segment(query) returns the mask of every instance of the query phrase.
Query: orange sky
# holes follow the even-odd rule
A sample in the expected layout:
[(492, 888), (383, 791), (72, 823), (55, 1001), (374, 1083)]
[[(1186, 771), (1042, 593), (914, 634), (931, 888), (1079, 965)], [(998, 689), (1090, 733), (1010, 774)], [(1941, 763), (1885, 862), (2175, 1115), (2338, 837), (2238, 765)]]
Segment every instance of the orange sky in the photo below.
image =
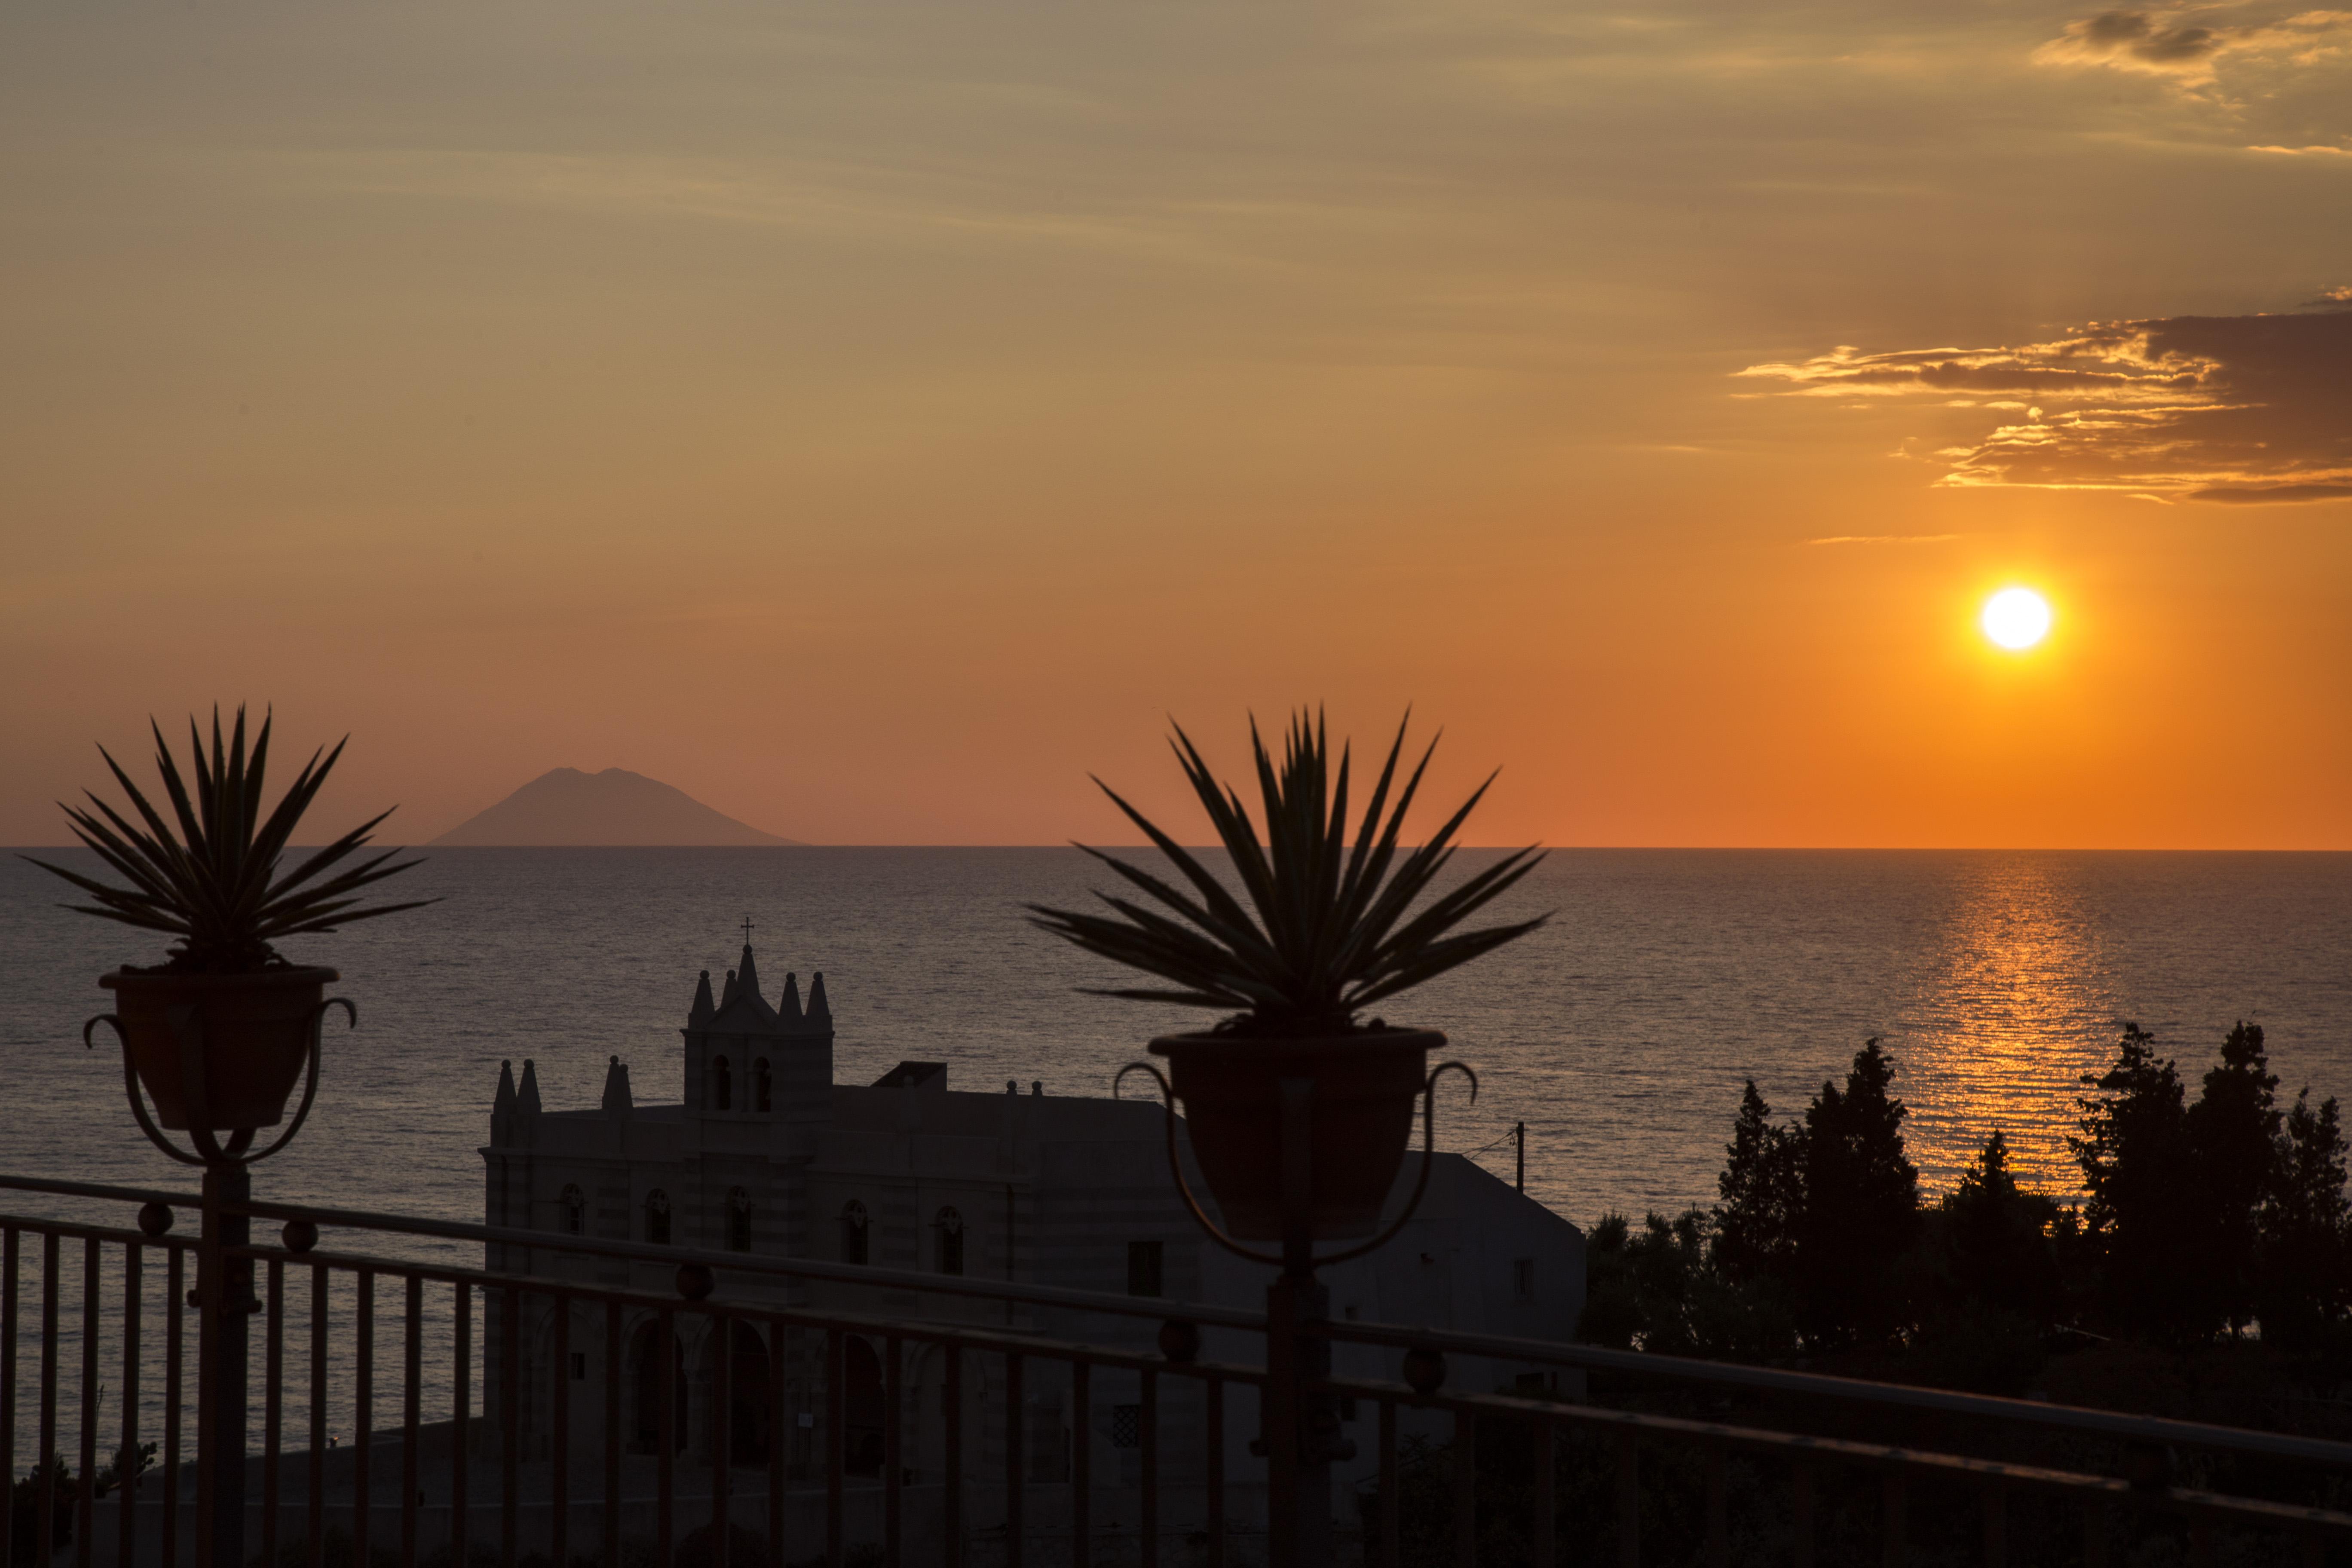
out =
[[(2238, 6), (2106, 13), (2066, 6), (1383, 5), (1274, 16), (1243, 5), (501, 5), (11, 8), (0, 32), (0, 843), (58, 842), (57, 800), (100, 776), (93, 740), (142, 757), (144, 716), (274, 701), (286, 742), (355, 737), (321, 825), (397, 800), (397, 837), (426, 839), (551, 766), (633, 768), (767, 830), (825, 843), (1121, 839), (1087, 772), (1183, 820), (1160, 738), (1171, 713), (1237, 763), (1243, 716), (1313, 700), (1368, 742), (1407, 704), (1446, 729), (1447, 791), (1504, 766), (1476, 838), (1595, 844), (2352, 847), (2352, 499), (2221, 505), (2352, 490), (2352, 368), (2326, 296), (2352, 281), (2352, 13)], [(2033, 654), (1998, 654), (1973, 626), (1983, 596), (2010, 582), (2042, 587), (2059, 622)]]

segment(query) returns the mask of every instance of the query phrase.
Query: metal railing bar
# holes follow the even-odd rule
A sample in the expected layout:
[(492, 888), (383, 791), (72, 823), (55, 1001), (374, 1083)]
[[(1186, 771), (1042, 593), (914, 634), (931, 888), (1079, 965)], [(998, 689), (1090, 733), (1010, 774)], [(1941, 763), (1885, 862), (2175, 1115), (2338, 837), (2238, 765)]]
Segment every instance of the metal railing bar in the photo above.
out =
[(1409, 1407), (1453, 1411), (1617, 1430), (1622, 1443), (1647, 1436), (1808, 1458), (1826, 1458), (1875, 1468), (1894, 1467), (1918, 1472), (2095, 1497), (2103, 1500), (2139, 1500), (2335, 1531), (2352, 1531), (2352, 1513), (2189, 1489), (2137, 1489), (2126, 1479), (1953, 1454), (1579, 1405), (1497, 1396), (1420, 1395), (1401, 1384), (1331, 1380), (1321, 1387)]
[[(312, 1568), (324, 1568), (325, 1513), (325, 1458), (327, 1436), (330, 1330), (329, 1312), (330, 1270), (320, 1265), (312, 1269), (310, 1341), (310, 1382), (307, 1511), (307, 1560)], [(273, 1563), (264, 1568), (277, 1568)]]
[(1159, 1554), (1159, 1407), (1157, 1371), (1147, 1369), (1140, 1373), (1141, 1409), (1139, 1415), (1140, 1468), (1139, 1506), (1141, 1532), (1139, 1556), (1141, 1568), (1157, 1568)]
[(884, 1568), (901, 1568), (904, 1555), (901, 1516), (903, 1366), (904, 1342), (901, 1337), (894, 1333), (884, 1337), (883, 1411)]
[(38, 1447), (36, 1457), (42, 1480), (37, 1491), (36, 1552), (42, 1562), (50, 1560), (55, 1541), (57, 1409), (57, 1361), (58, 1300), (59, 1237), (54, 1233), (44, 1236), (43, 1274), (41, 1386)]
[(200, 1193), (133, 1187), (0, 1173), (0, 1189), (120, 1201), (135, 1204), (159, 1203), (176, 1208), (198, 1209), (203, 1205)]
[(412, 1276), (406, 1279), (404, 1348), (403, 1458), (403, 1488), (401, 1506), (401, 1561), (404, 1568), (418, 1568), (417, 1510), (422, 1501), (420, 1436), (421, 1415), (421, 1352), (424, 1279)]
[(283, 1308), (283, 1260), (271, 1258), (265, 1271), (263, 1455), (262, 1459), (261, 1559), (264, 1568), (277, 1568), (281, 1498)]
[(570, 1568), (569, 1536), (570, 1487), (570, 1409), (572, 1303), (559, 1299), (553, 1310), (550, 1399), (551, 1529), (550, 1564)]
[(1619, 1430), (1616, 1482), (1618, 1561), (1621, 1568), (1640, 1568), (1640, 1529), (1639, 1447), (1637, 1428), (1628, 1426)]
[[(135, 1553), (139, 1466), (141, 1339), (142, 1281), (142, 1247), (134, 1242), (125, 1247), (123, 1266), (121, 1458), (116, 1466), (120, 1509), (118, 1530), (118, 1568), (132, 1568)], [(8, 1453), (13, 1467), (13, 1449), (0, 1443), (0, 1453)]]
[(79, 1474), (77, 1486), (75, 1561), (79, 1568), (91, 1568), (96, 1495), (97, 1438), (100, 1423), (99, 1363), (101, 1271), (100, 1244), (94, 1238), (84, 1241), (82, 1283), (81, 1370), (79, 1416)]
[(944, 1425), (943, 1568), (961, 1568), (962, 1554), (963, 1426), (961, 1346), (950, 1342), (943, 1348), (942, 1385), (942, 1413)]
[(1021, 1568), (1024, 1531), (1025, 1453), (1024, 1364), (1021, 1353), (1009, 1352), (1004, 1355), (1006, 1384), (1005, 1413), (1005, 1462), (1004, 1468), (1006, 1500), (1005, 1547), (1006, 1568)]
[[(163, 1490), (161, 1561), (168, 1568), (177, 1568), (178, 1557), (181, 1428), (184, 1387), (184, 1278), (185, 1249), (174, 1248), (168, 1252), (165, 1306), (167, 1318), (164, 1419), (162, 1469)], [(14, 1310), (8, 1313), (13, 1339)]]
[(1199, 1377), (1214, 1376), (1254, 1384), (1264, 1383), (1264, 1369), (1242, 1363), (1170, 1363), (1160, 1352), (1051, 1339), (990, 1327), (947, 1321), (845, 1315), (734, 1299), (689, 1304), (673, 1296), (539, 1276), (506, 1274), (458, 1265), (411, 1264), (368, 1255), (318, 1252), (293, 1254), (262, 1246), (230, 1249), (228, 1255), (262, 1260), (295, 1258), (353, 1271), (363, 1269), (443, 1283), (473, 1285), (487, 1290), (516, 1286), (530, 1292), (576, 1300), (614, 1302), (656, 1311), (724, 1312), (750, 1321), (874, 1335), (895, 1332), (913, 1341), (1000, 1353), (1009, 1352), (1064, 1360), (1084, 1357), (1097, 1365)]
[(1549, 1423), (1537, 1423), (1531, 1438), (1530, 1452), (1534, 1480), (1530, 1537), (1532, 1561), (1539, 1568), (1552, 1568), (1558, 1562), (1556, 1542), (1557, 1509), (1557, 1486), (1554, 1426)]
[[(1729, 1568), (1727, 1505), (1728, 1456), (1722, 1444), (1707, 1444), (1705, 1467), (1706, 1508), (1706, 1561), (1708, 1568)], [(1549, 1432), (1549, 1425), (1538, 1429)]]
[(768, 1336), (769, 1380), (767, 1394), (769, 1410), (768, 1489), (768, 1518), (769, 1562), (779, 1565), (786, 1560), (783, 1540), (785, 1521), (784, 1497), (787, 1479), (788, 1411), (786, 1365), (781, 1329), (772, 1329)]
[(712, 1568), (729, 1568), (729, 1487), (733, 1432), (730, 1424), (733, 1320), (714, 1314), (710, 1325), (713, 1354), (709, 1415), (710, 1458), (710, 1517)]
[(1205, 1526), (1207, 1536), (1206, 1568), (1223, 1568), (1225, 1559), (1223, 1378), (1213, 1373), (1204, 1379), (1206, 1436), (1205, 1447)]
[(845, 1437), (845, 1415), (843, 1385), (845, 1369), (845, 1333), (840, 1327), (828, 1327), (826, 1343), (824, 1453), (826, 1501), (826, 1562), (829, 1568), (843, 1568), (845, 1543), (844, 1493), (844, 1445)]
[(521, 1291), (509, 1287), (499, 1293), (500, 1315), (499, 1366), (500, 1510), (500, 1568), (516, 1568), (520, 1549), (520, 1476), (521, 1428), (520, 1331)]
[(1456, 1410), (1451, 1464), (1454, 1496), (1454, 1526), (1456, 1568), (1477, 1568), (1476, 1448), (1476, 1416), (1471, 1410)]
[(352, 1468), (353, 1530), (353, 1563), (362, 1568), (370, 1563), (370, 1528), (373, 1497), (370, 1461), (373, 1442), (374, 1273), (362, 1269), (355, 1279), (353, 1416), (354, 1454)]
[(1816, 1468), (1810, 1458), (1801, 1458), (1792, 1467), (1791, 1481), (1792, 1560), (1794, 1568), (1814, 1568), (1815, 1552), (1814, 1526)]
[(38, 1234), (124, 1245), (134, 1243), (193, 1252), (202, 1244), (193, 1237), (152, 1237), (136, 1229), (46, 1219), (18, 1215), (0, 1215), (0, 1223)]
[(12, 1224), (5, 1228), (5, 1240), (0, 1242), (0, 1454), (6, 1454), (9, 1471), (0, 1488), (0, 1540), (14, 1543), (15, 1496), (14, 1474), (17, 1385), (18, 1327), (22, 1232)]
[(1161, 1320), (1176, 1316), (1202, 1325), (1263, 1331), (1263, 1312), (1052, 1286), (993, 1281), (976, 1276), (954, 1276), (914, 1270), (590, 1237), (559, 1232), (483, 1226), (363, 1211), (252, 1201), (232, 1205), (229, 1212), (264, 1219), (305, 1219), (320, 1226), (511, 1246), (552, 1254), (605, 1258), (665, 1265), (700, 1264), (718, 1273), (814, 1279), (876, 1289), (1069, 1308), (1111, 1315)]
[(1079, 1362), (1072, 1366), (1071, 1534), (1073, 1564), (1090, 1564), (1087, 1550), (1092, 1535), (1092, 1414), (1091, 1365)]
[[(618, 1301), (607, 1303), (605, 1343), (605, 1384), (604, 1506), (602, 1553), (606, 1568), (620, 1568), (622, 1552), (621, 1533), (621, 1485), (624, 1436), (623, 1415), (623, 1355), (624, 1310)], [(568, 1301), (560, 1310), (569, 1311)]]
[(2041, 1402), (1872, 1382), (1824, 1374), (1575, 1344), (1354, 1321), (1321, 1321), (1311, 1331), (1332, 1342), (1407, 1348), (1421, 1346), (1501, 1360), (1621, 1373), (1958, 1415), (2176, 1445), (2254, 1453), (2352, 1468), (2352, 1444)]
[(675, 1460), (678, 1436), (676, 1405), (680, 1390), (677, 1378), (680, 1352), (673, 1313), (666, 1308), (657, 1313), (649, 1349), (656, 1363), (656, 1393), (658, 1405), (655, 1427), (656, 1448), (656, 1568), (672, 1568), (675, 1547)]
[[(468, 1482), (472, 1368), (472, 1291), (469, 1283), (461, 1281), (454, 1289), (452, 1338), (453, 1350), (451, 1453), (450, 1562), (453, 1566), (467, 1563)], [(669, 1568), (666, 1560), (660, 1568)]]

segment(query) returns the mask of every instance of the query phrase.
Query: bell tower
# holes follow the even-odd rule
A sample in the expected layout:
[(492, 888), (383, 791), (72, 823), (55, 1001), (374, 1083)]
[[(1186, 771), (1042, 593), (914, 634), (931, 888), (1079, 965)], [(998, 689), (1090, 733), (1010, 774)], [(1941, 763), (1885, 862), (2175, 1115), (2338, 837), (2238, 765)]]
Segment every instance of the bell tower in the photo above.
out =
[(684, 1029), (683, 1101), (688, 1117), (798, 1127), (826, 1122), (831, 1117), (834, 1031), (822, 973), (813, 975), (807, 1004), (803, 1006), (796, 975), (789, 973), (776, 1006), (761, 996), (753, 949), (746, 941), (736, 969), (729, 972), (715, 1001), (709, 971), (700, 975)]

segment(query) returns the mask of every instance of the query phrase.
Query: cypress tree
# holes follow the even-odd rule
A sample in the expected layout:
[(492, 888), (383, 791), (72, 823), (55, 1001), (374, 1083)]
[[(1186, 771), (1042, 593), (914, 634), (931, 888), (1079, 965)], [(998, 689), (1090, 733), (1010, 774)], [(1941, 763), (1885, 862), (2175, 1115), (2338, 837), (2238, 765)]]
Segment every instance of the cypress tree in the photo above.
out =
[(2021, 1188), (2011, 1171), (2005, 1132), (1996, 1128), (1944, 1203), (1952, 1285), (1963, 1296), (2046, 1325), (2058, 1310), (2059, 1282), (2055, 1258), (2045, 1231), (2057, 1215), (2057, 1204), (2048, 1196)]
[(2257, 1304), (2264, 1337), (2297, 1347), (2310, 1345), (2344, 1320), (2352, 1282), (2352, 1205), (2346, 1201), (2347, 1150), (2335, 1098), (2326, 1099), (2314, 1110), (2305, 1089), (2284, 1117), (2285, 1129), (2259, 1216), (2261, 1244)]
[(2196, 1227), (2203, 1256), (2200, 1277), (2215, 1313), (2238, 1331), (2255, 1315), (2261, 1208), (2276, 1163), (2282, 1117), (2273, 1105), (2278, 1079), (2267, 1070), (2263, 1028), (2240, 1021), (2223, 1042), (2219, 1064), (2206, 1073), (2199, 1100), (2185, 1113), (2189, 1149), (2198, 1173)]
[(2154, 1035), (2128, 1022), (2121, 1039), (2117, 1062), (2104, 1074), (2083, 1081), (2099, 1093), (2079, 1099), (2078, 1134), (2068, 1141), (2084, 1176), (2084, 1235), (2100, 1266), (2096, 1298), (2103, 1323), (2113, 1332), (2200, 1338), (2215, 1327), (2213, 1294), (2200, 1288), (2197, 1225), (2200, 1205), (2182, 1088), (2174, 1061), (2156, 1058)]
[(1741, 1282), (1790, 1279), (1794, 1272), (1798, 1236), (1804, 1211), (1804, 1137), (1798, 1129), (1773, 1123), (1769, 1108), (1751, 1079), (1746, 1084), (1731, 1142), (1726, 1146), (1727, 1163), (1718, 1178), (1720, 1202), (1715, 1209), (1714, 1264), (1727, 1279)]
[(1919, 1225), (1916, 1168), (1906, 1157), (1900, 1126), (1908, 1110), (1889, 1093), (1895, 1069), (1874, 1037), (1855, 1058), (1843, 1093), (1828, 1081), (1806, 1113), (1803, 1138), (1804, 1204), (1795, 1247), (1800, 1316), (1809, 1338), (1826, 1347), (1885, 1341), (1904, 1326), (1909, 1313), (1898, 1284), (1896, 1262), (1912, 1243)]

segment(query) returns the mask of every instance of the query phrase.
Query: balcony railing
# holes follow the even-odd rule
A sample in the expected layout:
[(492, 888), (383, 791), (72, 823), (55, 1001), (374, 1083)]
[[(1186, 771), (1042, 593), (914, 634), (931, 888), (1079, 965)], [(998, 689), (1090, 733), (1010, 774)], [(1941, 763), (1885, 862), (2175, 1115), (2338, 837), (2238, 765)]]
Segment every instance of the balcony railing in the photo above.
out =
[[(0, 1176), (0, 1189), (70, 1200), (79, 1220), (0, 1215), (0, 1449), (12, 1457), (0, 1517), (13, 1562), (211, 1568), (449, 1563), (747, 1568), (761, 1563), (1238, 1565), (1278, 1558), (1482, 1563), (1902, 1561), (1915, 1538), (1967, 1542), (1981, 1561), (2105, 1561), (2129, 1543), (2168, 1532), (2189, 1559), (2320, 1563), (2352, 1545), (2352, 1443), (1406, 1325), (1306, 1321), (1208, 1305), (250, 1200), (240, 1172), (200, 1194)], [(1284, 1461), (1308, 1450), (1359, 1474), (1339, 1493), (1328, 1550), (1268, 1531), (1269, 1497), (1313, 1470)], [(1299, 1342), (1327, 1341), (1335, 1373), (1301, 1377)]]

